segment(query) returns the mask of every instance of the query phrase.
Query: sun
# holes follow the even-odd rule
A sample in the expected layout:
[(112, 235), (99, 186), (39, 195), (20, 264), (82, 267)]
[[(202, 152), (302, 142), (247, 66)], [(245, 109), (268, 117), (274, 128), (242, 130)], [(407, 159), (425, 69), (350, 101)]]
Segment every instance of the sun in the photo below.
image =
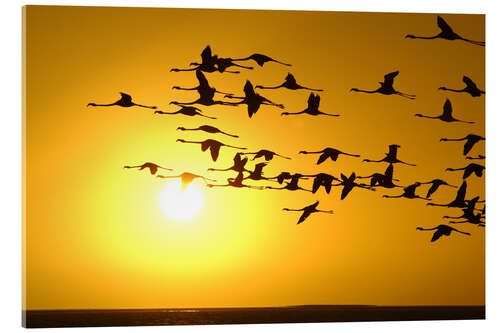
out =
[(165, 215), (169, 218), (175, 221), (185, 221), (193, 218), (200, 212), (203, 205), (203, 198), (201, 190), (195, 183), (190, 183), (183, 191), (180, 179), (175, 181), (169, 182), (160, 193), (159, 202), (160, 207)]

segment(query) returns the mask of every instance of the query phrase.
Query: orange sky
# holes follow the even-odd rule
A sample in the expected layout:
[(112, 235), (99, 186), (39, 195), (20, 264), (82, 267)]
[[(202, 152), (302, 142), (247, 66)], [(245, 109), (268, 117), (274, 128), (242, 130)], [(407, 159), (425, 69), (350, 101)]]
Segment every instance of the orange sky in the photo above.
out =
[[(484, 305), (484, 230), (468, 224), (456, 228), (473, 233), (471, 237), (455, 234), (430, 244), (431, 233), (417, 232), (415, 226), (432, 227), (445, 222), (442, 215), (460, 215), (460, 210), (425, 206), (423, 200), (383, 199), (382, 194), (399, 194), (399, 189), (355, 190), (342, 202), (337, 187), (332, 194), (223, 188), (209, 189), (197, 180), (206, 202), (200, 214), (188, 222), (173, 222), (164, 216), (157, 199), (166, 182), (143, 172), (122, 169), (123, 165), (152, 161), (176, 170), (173, 174), (188, 171), (216, 178), (220, 184), (235, 173), (208, 173), (205, 169), (230, 167), (235, 151), (223, 148), (216, 163), (196, 145), (176, 143), (175, 139), (200, 140), (211, 138), (255, 151), (264, 147), (292, 157), (292, 161), (274, 158), (263, 171), (272, 177), (282, 171), (340, 174), (354, 172), (363, 175), (385, 171), (386, 164), (361, 163), (361, 159), (345, 157), (316, 166), (317, 155), (297, 155), (299, 150), (320, 150), (328, 146), (373, 159), (382, 158), (389, 144), (400, 144), (399, 158), (419, 166), (394, 165), (394, 174), (404, 185), (439, 178), (460, 186), (462, 173), (444, 173), (446, 167), (462, 167), (470, 163), (461, 155), (463, 143), (440, 143), (440, 137), (457, 138), (471, 133), (484, 135), (484, 98), (436, 90), (439, 86), (462, 87), (461, 76), (470, 76), (481, 88), (485, 88), (484, 48), (459, 41), (404, 39), (405, 34), (432, 35), (438, 33), (435, 14), (406, 14), (75, 7), (25, 6), (25, 197), (25, 309), (198, 307), (219, 306), (274, 306), (304, 304), (449, 305)], [(87, 102), (115, 102), (120, 91), (130, 93), (138, 103), (158, 105), (165, 112), (178, 109), (168, 102), (195, 100), (197, 93), (171, 90), (172, 86), (192, 87), (197, 84), (194, 72), (170, 73), (172, 67), (185, 68), (191, 61), (199, 61), (201, 51), (207, 44), (220, 56), (240, 58), (258, 52), (294, 65), (290, 68), (272, 63), (238, 74), (206, 73), (211, 86), (240, 95), (245, 81), (266, 85), (280, 84), (289, 71), (305, 86), (322, 87), (320, 111), (339, 113), (341, 117), (280, 117), (282, 110), (265, 105), (249, 120), (245, 107), (213, 106), (200, 108), (218, 120), (193, 117), (153, 115), (153, 111), (136, 108), (86, 108)], [(484, 16), (445, 14), (445, 18), (457, 33), (474, 40), (484, 40)], [(418, 96), (415, 101), (399, 97), (350, 93), (349, 88), (375, 89), (385, 74), (399, 69), (395, 87)], [(309, 91), (265, 90), (262, 94), (293, 113), (305, 109)], [(475, 121), (473, 125), (416, 118), (415, 113), (439, 115), (447, 97), (451, 100), (456, 118)], [(320, 209), (334, 209), (334, 215), (314, 214), (304, 224), (296, 225), (299, 213), (283, 212), (282, 207), (301, 208), (320, 199)], [(194, 127), (206, 124), (240, 135), (238, 139), (201, 132), (175, 132), (177, 126)], [(484, 197), (484, 178), (468, 178), (469, 199), (473, 194)], [(432, 198), (437, 203), (450, 202), (456, 189), (440, 188)], [(475, 146), (470, 155), (484, 154), (484, 142)]]

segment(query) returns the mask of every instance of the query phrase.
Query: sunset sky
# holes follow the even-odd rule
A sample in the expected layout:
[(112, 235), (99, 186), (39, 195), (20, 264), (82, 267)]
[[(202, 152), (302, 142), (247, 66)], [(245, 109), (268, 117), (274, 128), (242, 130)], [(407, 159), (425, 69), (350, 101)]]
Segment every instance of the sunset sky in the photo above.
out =
[[(25, 160), (25, 272), (24, 309), (53, 309), (272, 306), (315, 304), (428, 305), (481, 305), (485, 304), (484, 229), (466, 223), (454, 226), (473, 235), (453, 234), (430, 244), (432, 233), (415, 231), (417, 225), (427, 228), (446, 223), (442, 215), (460, 215), (461, 210), (426, 206), (425, 200), (383, 199), (382, 194), (397, 195), (403, 190), (378, 188), (376, 192), (355, 189), (342, 202), (338, 186), (328, 196), (322, 188), (315, 194), (302, 191), (280, 191), (205, 187), (201, 180), (195, 180), (205, 200), (199, 215), (185, 222), (174, 221), (165, 216), (159, 204), (160, 193), (170, 181), (151, 176), (148, 171), (126, 170), (123, 166), (154, 162), (176, 171), (160, 173), (173, 176), (186, 171), (217, 179), (221, 185), (236, 172), (207, 172), (207, 168), (231, 167), (235, 150), (223, 147), (216, 163), (197, 145), (177, 143), (176, 138), (200, 141), (210, 138), (254, 152), (265, 147), (293, 159), (274, 158), (264, 169), (265, 176), (275, 176), (282, 171), (316, 173), (367, 175), (385, 171), (387, 163), (362, 163), (362, 158), (381, 159), (393, 143), (401, 146), (397, 157), (418, 167), (394, 164), (394, 175), (404, 185), (440, 178), (458, 186), (462, 182), (462, 172), (443, 172), (447, 167), (460, 168), (472, 162), (462, 156), (463, 142), (439, 142), (440, 138), (461, 138), (468, 134), (484, 135), (485, 98), (437, 90), (440, 86), (463, 88), (462, 75), (467, 75), (485, 91), (485, 48), (460, 41), (404, 39), (405, 34), (431, 36), (439, 33), (435, 14), (396, 14), (366, 13), (28, 6), (24, 8), (25, 38)], [(119, 91), (133, 95), (134, 101), (170, 112), (179, 109), (169, 101), (192, 101), (198, 97), (196, 92), (172, 90), (172, 86), (196, 87), (195, 72), (170, 72), (170, 68), (187, 68), (208, 44), (221, 57), (242, 58), (258, 52), (292, 65), (241, 63), (255, 68), (238, 74), (205, 73), (211, 85), (240, 97), (245, 80), (270, 87), (281, 83), (290, 71), (301, 85), (322, 88), (320, 110), (342, 117), (280, 116), (281, 111), (298, 112), (306, 108), (309, 91), (280, 89), (257, 91), (274, 102), (286, 105), (284, 110), (265, 105), (250, 119), (244, 106), (200, 106), (206, 115), (218, 118), (157, 115), (143, 108), (87, 107), (88, 102), (109, 103), (119, 99)], [(457, 33), (469, 39), (485, 41), (484, 15), (441, 14)], [(417, 95), (416, 99), (350, 92), (350, 88), (376, 89), (385, 74), (399, 69), (394, 86), (404, 92)], [(317, 151), (329, 146), (361, 157), (340, 156), (338, 161), (316, 165), (317, 155), (298, 155), (299, 150)], [(448, 97), (456, 117), (476, 124), (448, 123), (413, 116), (417, 113), (439, 115)], [(301, 208), (320, 200), (319, 209), (334, 210), (334, 214), (314, 214), (298, 226), (299, 212), (285, 212), (282, 208)], [(233, 138), (219, 134), (175, 131), (179, 125), (190, 128), (206, 124), (240, 136)], [(484, 198), (484, 178), (468, 177), (468, 199), (478, 195)], [(448, 203), (455, 197), (456, 189), (442, 186), (432, 197), (434, 203)], [(484, 141), (472, 149), (470, 156), (484, 155)], [(277, 183), (245, 181), (253, 185), (272, 185)], [(429, 185), (424, 185), (416, 191), (424, 196)], [(312, 181), (302, 180), (299, 184), (310, 189)]]

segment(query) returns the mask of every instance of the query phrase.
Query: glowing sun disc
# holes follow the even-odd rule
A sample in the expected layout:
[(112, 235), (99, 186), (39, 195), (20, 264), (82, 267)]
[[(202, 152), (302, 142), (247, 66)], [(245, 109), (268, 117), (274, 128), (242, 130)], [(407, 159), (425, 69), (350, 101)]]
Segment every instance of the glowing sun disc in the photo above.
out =
[(169, 218), (176, 221), (183, 221), (188, 220), (196, 216), (200, 211), (203, 205), (203, 197), (200, 188), (194, 183), (189, 184), (183, 191), (181, 182), (176, 180), (168, 183), (160, 193), (159, 202), (160, 207), (165, 215)]

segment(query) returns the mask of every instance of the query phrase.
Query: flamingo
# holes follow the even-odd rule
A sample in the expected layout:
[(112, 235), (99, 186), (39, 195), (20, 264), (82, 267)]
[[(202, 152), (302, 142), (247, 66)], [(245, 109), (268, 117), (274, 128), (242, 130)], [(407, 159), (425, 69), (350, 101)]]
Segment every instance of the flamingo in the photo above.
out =
[(123, 167), (128, 169), (133, 168), (138, 168), (139, 170), (139, 171), (144, 169), (147, 168), (150, 170), (151, 175), (155, 175), (157, 173), (158, 169), (161, 169), (169, 171), (173, 171), (173, 169), (166, 168), (154, 163), (150, 162), (149, 162), (144, 163), (144, 164), (136, 166), (125, 166)]
[(398, 180), (393, 178), (393, 164), (389, 164), (389, 165), (386, 169), (384, 174), (379, 173), (375, 173), (369, 176), (358, 176), (357, 178), (361, 179), (366, 178), (370, 178), (370, 187), (380, 186), (386, 188), (402, 187), (403, 186), (393, 184), (393, 181), (397, 181)]
[(456, 219), (465, 218), (467, 219), (474, 216), (474, 212), (480, 209), (476, 209), (475, 207), (479, 199), (479, 196), (477, 196), (467, 202), (465, 208), (462, 208), (462, 214), (463, 215), (454, 217), (452, 216), (443, 216), (443, 218), (448, 219)]
[(232, 61), (240, 61), (251, 60), (255, 61), (261, 68), (267, 62), (274, 62), (287, 66), (291, 66), (291, 64), (284, 63), (267, 56), (262, 54), (255, 53), (245, 58), (232, 59)]
[(158, 107), (154, 106), (148, 106), (135, 103), (132, 101), (132, 97), (126, 93), (120, 92), (121, 98), (113, 103), (108, 104), (104, 104), (88, 103), (87, 106), (98, 106), (107, 107), (117, 105), (117, 106), (126, 107), (130, 107), (135, 106), (152, 109), (156, 109)]
[(401, 195), (394, 196), (384, 195), (381, 197), (386, 198), (400, 198), (402, 197), (410, 199), (416, 199), (429, 200), (431, 199), (421, 197), (421, 196), (415, 194), (416, 188), (420, 186), (422, 184), (418, 182), (415, 183), (406, 187), (404, 187), (403, 192)]
[(242, 188), (244, 187), (249, 188), (262, 190), (264, 188), (261, 186), (254, 186), (243, 184), (242, 182), (244, 178), (242, 172), (240, 172), (236, 178), (228, 178), (227, 180), (227, 184), (219, 185), (208, 184), (207, 186), (211, 188), (214, 187), (231, 187)]
[(274, 156), (282, 157), (282, 158), (291, 160), (290, 159), (292, 158), (284, 156), (272, 151), (264, 149), (262, 149), (256, 152), (251, 152), (243, 153), (241, 154), (248, 155), (255, 155), (252, 160), (254, 160), (261, 157), (264, 157), (266, 161), (268, 161), (272, 160)]
[(308, 99), (308, 107), (302, 111), (293, 113), (289, 112), (284, 112), (280, 114), (283, 115), (289, 115), (308, 114), (313, 116), (322, 115), (331, 116), (335, 117), (339, 117), (341, 115), (337, 114), (332, 114), (326, 113), (319, 111), (320, 97), (319, 95), (315, 95), (314, 93), (311, 93)]
[(321, 154), (318, 159), (317, 164), (318, 165), (322, 163), (329, 158), (333, 161), (337, 161), (338, 158), (341, 154), (354, 157), (360, 157), (360, 155), (352, 154), (343, 152), (339, 150), (333, 148), (327, 147), (322, 150), (318, 151), (310, 151), (312, 152), (304, 151), (300, 151), (299, 154)]
[(438, 188), (442, 185), (448, 186), (452, 187), (457, 188), (457, 186), (451, 185), (444, 181), (440, 179), (434, 179), (434, 180), (427, 182), (421, 182), (421, 184), (432, 184), (428, 191), (426, 195), (426, 198), (430, 198), (433, 193), (435, 193)]
[(195, 116), (197, 115), (211, 119), (216, 119), (218, 118), (214, 117), (207, 116), (201, 113), (202, 110), (196, 107), (190, 106), (180, 105), (181, 107), (182, 108), (177, 111), (173, 112), (166, 112), (158, 110), (153, 113), (158, 114), (169, 115), (182, 114), (188, 116)]
[(296, 90), (301, 89), (315, 91), (323, 91), (323, 89), (318, 89), (308, 88), (297, 84), (296, 80), (292, 74), (288, 72), (288, 74), (285, 78), (285, 82), (277, 86), (266, 87), (261, 85), (258, 85), (254, 88), (261, 89), (277, 89), (282, 87), (285, 88), (292, 90)]
[(227, 98), (237, 99), (241, 99), (241, 101), (233, 103), (229, 103), (232, 105), (247, 104), (248, 108), (247, 109), (249, 118), (252, 118), (253, 114), (257, 112), (261, 105), (269, 105), (278, 107), (282, 109), (285, 107), (281, 104), (276, 104), (264, 97), (259, 94), (255, 93), (254, 89), (250, 81), (247, 80), (245, 84), (244, 89), (245, 97), (238, 97), (230, 95), (226, 95)]
[(485, 223), (483, 219), (484, 219), (483, 215), (481, 213), (477, 213), (477, 214), (470, 216), (466, 217), (466, 220), (462, 221), (449, 221), (449, 223), (454, 224), (468, 223), (477, 225), (479, 227), (485, 227)]
[(218, 58), (216, 61), (216, 65), (219, 72), (222, 73), (226, 71), (226, 69), (233, 66), (246, 69), (253, 69), (253, 67), (245, 66), (233, 63), (233, 59), (229, 58)]
[(445, 138), (441, 138), (440, 141), (466, 141), (464, 145), (463, 154), (464, 156), (468, 154), (475, 144), (480, 141), (485, 140), (485, 138), (481, 136), (473, 134), (470, 134), (462, 138), (454, 139)]
[(205, 76), (200, 70), (196, 70), (196, 76), (199, 83), (199, 85), (195, 87), (191, 88), (184, 88), (177, 86), (173, 86), (172, 89), (177, 90), (184, 90), (189, 91), (196, 90), (199, 92), (200, 96), (205, 92), (212, 90), (210, 89), (215, 89), (214, 93), (224, 94), (225, 95), (230, 93), (228, 93), (223, 92), (219, 91), (209, 85), (208, 81)]
[(248, 148), (240, 147), (238, 147), (225, 144), (216, 140), (208, 139), (204, 141), (189, 141), (181, 139), (177, 139), (176, 142), (187, 143), (201, 144), (201, 148), (202, 152), (204, 152), (208, 149), (210, 149), (211, 155), (213, 161), (217, 161), (218, 155), (219, 157), (220, 148), (224, 146), (232, 148), (244, 150)]
[(441, 31), (440, 33), (434, 36), (426, 37), (422, 36), (406, 35), (405, 38), (418, 39), (435, 39), (439, 38), (449, 40), (462, 40), (476, 45), (485, 46), (485, 42), (475, 41), (464, 38), (454, 32), (452, 29), (445, 21), (441, 16), (437, 16), (437, 24)]
[(280, 174), (274, 177), (267, 178), (269, 179), (277, 179), (277, 181), (280, 185), (281, 184), (285, 181), (284, 180), (292, 179), (293, 176), (299, 175), (301, 179), (307, 179), (310, 177), (299, 174), (295, 174), (293, 175), (289, 172), (281, 172)]
[(184, 172), (179, 175), (173, 176), (171, 176), (157, 175), (158, 178), (164, 178), (162, 179), (171, 178), (180, 178), (181, 180), (182, 185), (182, 189), (184, 189), (192, 182), (197, 178), (200, 178), (208, 185), (206, 180), (216, 182), (216, 180), (210, 179), (203, 176), (187, 172)]
[(415, 116), (433, 119), (438, 119), (445, 122), (461, 122), (466, 123), (473, 124), (474, 122), (459, 120), (453, 117), (452, 114), (452, 107), (451, 103), (449, 99), (447, 99), (443, 107), (443, 112), (441, 115), (435, 116), (428, 116), (420, 114), (415, 114)]
[(477, 177), (482, 177), (485, 167), (481, 165), (475, 163), (471, 163), (465, 167), (461, 168), (448, 168), (444, 171), (457, 171), (464, 170), (463, 176), (463, 180), (464, 179), (468, 178), (473, 172)]
[(220, 130), (218, 128), (211, 126), (207, 125), (203, 125), (196, 128), (190, 128), (178, 127), (177, 130), (186, 131), (196, 131), (200, 130), (205, 132), (213, 134), (219, 133), (232, 137), (237, 138), (240, 136), (236, 135), (230, 134)]
[(420, 231), (425, 231), (436, 230), (433, 235), (431, 242), (438, 240), (441, 236), (445, 235), (446, 236), (450, 236), (451, 232), (454, 231), (467, 235), (470, 235), (470, 233), (461, 231), (454, 228), (450, 226), (441, 224), (433, 228), (429, 228), (427, 229), (420, 227), (415, 228)]
[[(204, 48), (201, 54), (202, 63), (193, 62), (189, 64), (196, 67), (186, 69), (171, 68), (170, 72), (191, 71), (196, 71), (198, 70), (211, 73), (212, 72), (221, 71), (216, 65), (219, 58), (217, 55), (212, 55), (212, 51), (209, 45)], [(225, 71), (228, 73), (234, 73), (236, 74), (240, 72), (236, 71)]]
[(351, 177), (346, 177), (345, 175), (341, 173), (341, 177), (342, 181), (341, 180), (339, 184), (331, 185), (334, 186), (343, 186), (343, 189), (341, 193), (341, 200), (344, 200), (349, 193), (351, 192), (354, 187), (357, 187), (365, 189), (374, 191), (375, 190), (363, 184), (361, 184), (355, 183), (356, 176), (354, 172), (352, 172), (350, 176)]
[(464, 180), (462, 184), (460, 187), (457, 192), (456, 196), (454, 200), (447, 204), (445, 204), (427, 203), (427, 205), (433, 206), (437, 206), (453, 208), (462, 208), (467, 207), (467, 203), (465, 199), (466, 194), (467, 184)]
[(397, 158), (397, 149), (401, 147), (400, 146), (396, 144), (391, 144), (393, 145), (389, 145), (389, 151), (383, 159), (379, 160), (374, 160), (364, 159), (363, 162), (374, 162), (378, 163), (379, 162), (396, 163), (400, 163), (411, 166), (417, 166), (414, 164), (412, 164), (405, 162), (402, 161)]
[(311, 192), (313, 191), (309, 190), (308, 190), (298, 186), (298, 181), (303, 178), (307, 178), (307, 177), (301, 174), (295, 174), (291, 175), (290, 179), (291, 179), (289, 183), (287, 183), (285, 187), (278, 188), (274, 187), (267, 186), (264, 188), (268, 189), (285, 190), (295, 191), (296, 190), (301, 190)]
[(235, 171), (239, 173), (245, 171), (249, 171), (245, 169), (246, 162), (247, 163), (248, 162), (248, 158), (241, 159), (241, 153), (237, 152), (239, 153), (236, 153), (233, 159), (233, 164), (231, 167), (224, 169), (219, 169), (209, 168), (208, 171), (227, 171), (231, 170)]
[(395, 71), (387, 74), (384, 77), (384, 82), (379, 82), (380, 86), (378, 89), (370, 91), (366, 90), (362, 90), (357, 88), (351, 88), (351, 90), (350, 91), (366, 93), (378, 93), (386, 95), (390, 95), (394, 94), (410, 99), (415, 99), (417, 95), (413, 95), (400, 92), (395, 90), (393, 87), (394, 78), (399, 74), (399, 71)]
[(333, 181), (339, 181), (339, 179), (329, 174), (323, 173), (319, 173), (315, 175), (314, 174), (314, 179), (312, 189), (312, 193), (316, 193), (322, 185), (324, 188), (326, 193), (329, 194), (333, 185), (332, 186)]
[(303, 211), (297, 223), (298, 224), (299, 224), (305, 221), (312, 213), (316, 213), (319, 212), (324, 213), (333, 214), (333, 210), (327, 210), (329, 211), (323, 210), (318, 210), (317, 207), (319, 205), (319, 201), (316, 201), (315, 203), (305, 207), (301, 209), (295, 209), (283, 208), (284, 211)]
[(464, 92), (469, 94), (473, 97), (479, 97), (483, 94), (485, 94), (485, 91), (479, 89), (475, 83), (468, 77), (464, 75), (462, 80), (466, 85), (466, 87), (462, 89), (455, 89), (443, 87), (439, 87), (438, 90), (450, 91), (455, 92)]
[(246, 177), (243, 179), (249, 179), (257, 181), (260, 180), (268, 180), (271, 178), (265, 177), (263, 175), (263, 169), (268, 163), (263, 162), (261, 163), (256, 164), (253, 171), (250, 171), (250, 174)]

